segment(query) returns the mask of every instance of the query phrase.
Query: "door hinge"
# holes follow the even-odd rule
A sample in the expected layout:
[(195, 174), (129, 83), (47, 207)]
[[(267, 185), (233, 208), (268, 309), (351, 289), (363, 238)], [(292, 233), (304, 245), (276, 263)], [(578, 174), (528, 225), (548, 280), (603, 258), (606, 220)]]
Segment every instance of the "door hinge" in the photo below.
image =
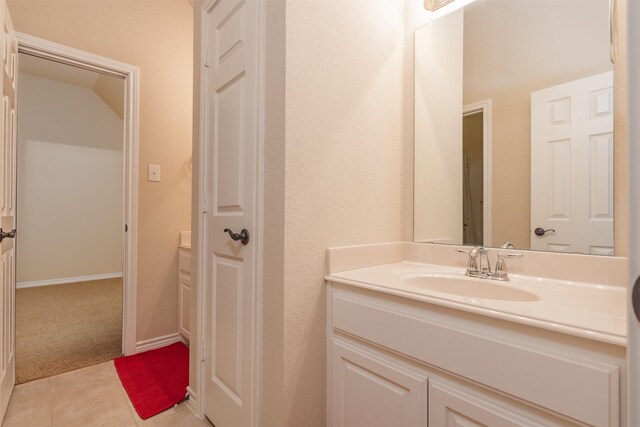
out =
[(128, 226), (129, 225), (125, 224), (124, 231), (127, 232), (128, 232)]
[(201, 341), (200, 344), (200, 359), (201, 361), (205, 361), (206, 357), (206, 345), (205, 341)]
[(201, 210), (202, 208), (202, 213), (207, 213), (208, 211), (208, 197), (207, 193), (203, 193), (202, 196), (202, 203)]
[(209, 64), (209, 50), (207, 47), (205, 50), (204, 63), (204, 67), (207, 67), (207, 69), (210, 65)]

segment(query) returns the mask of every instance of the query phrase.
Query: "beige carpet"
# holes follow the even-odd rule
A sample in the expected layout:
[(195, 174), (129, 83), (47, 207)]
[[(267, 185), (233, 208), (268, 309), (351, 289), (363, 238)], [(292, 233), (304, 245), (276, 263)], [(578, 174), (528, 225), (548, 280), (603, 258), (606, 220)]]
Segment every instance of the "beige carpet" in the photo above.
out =
[(107, 279), (101, 280), (30, 288), (16, 289), (16, 380), (18, 384), (104, 362), (121, 355), (122, 314), (122, 279)]

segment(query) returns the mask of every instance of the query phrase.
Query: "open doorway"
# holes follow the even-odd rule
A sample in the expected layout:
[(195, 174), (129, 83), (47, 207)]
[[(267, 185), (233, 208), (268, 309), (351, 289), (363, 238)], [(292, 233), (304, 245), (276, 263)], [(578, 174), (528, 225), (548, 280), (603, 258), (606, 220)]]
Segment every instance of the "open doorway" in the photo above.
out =
[(476, 246), (483, 245), (483, 162), (483, 111), (476, 111), (463, 115), (463, 221), (463, 244)]
[(124, 224), (123, 206), (124, 200), (124, 79), (21, 53), (19, 58), (17, 160), (17, 219), (20, 229), (16, 239), (16, 383), (22, 383), (110, 360), (122, 354), (122, 307), (124, 252), (123, 238)]
[(462, 128), (463, 152), (462, 164), (463, 178), (463, 245), (492, 246), (492, 223), (491, 219), (492, 199), (492, 134), (491, 130), (492, 116), (492, 100), (488, 99), (476, 103), (463, 106)]

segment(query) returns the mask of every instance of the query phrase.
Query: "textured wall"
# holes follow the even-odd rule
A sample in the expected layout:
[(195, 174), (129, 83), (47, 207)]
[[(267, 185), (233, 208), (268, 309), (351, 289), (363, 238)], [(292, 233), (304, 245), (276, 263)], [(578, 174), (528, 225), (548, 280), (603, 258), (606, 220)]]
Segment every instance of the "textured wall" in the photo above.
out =
[[(180, 231), (190, 229), (190, 200), (191, 174), (186, 165), (191, 155), (193, 18), (191, 5), (185, 1), (92, 1), (88, 0), (58, 1), (9, 0), (8, 5), (17, 31), (97, 54), (140, 67), (139, 200), (137, 342), (177, 332), (178, 320), (177, 252)], [(147, 183), (147, 167), (149, 163), (162, 165), (162, 183)]]
[(402, 230), (402, 124), (404, 5), (401, 1), (288, 1), (286, 7), (286, 91), (284, 335), (284, 426), (324, 426), (326, 422), (326, 336), (325, 249), (331, 246), (400, 240)]
[[(122, 232), (123, 154), (123, 121), (90, 89), (20, 73), (18, 80), (18, 137), (17, 148), (18, 218), (20, 231), (17, 236), (17, 283), (122, 272), (123, 260)], [(119, 83), (122, 91), (122, 79), (110, 78)]]
[(414, 113), (417, 118), (414, 130), (414, 178), (414, 237), (417, 242), (435, 242), (459, 244), (463, 241), (463, 175), (462, 162), (463, 150), (461, 125), (463, 90), (463, 12), (458, 10), (441, 18), (415, 33), (415, 51), (429, 54), (417, 54), (415, 58), (415, 96)]

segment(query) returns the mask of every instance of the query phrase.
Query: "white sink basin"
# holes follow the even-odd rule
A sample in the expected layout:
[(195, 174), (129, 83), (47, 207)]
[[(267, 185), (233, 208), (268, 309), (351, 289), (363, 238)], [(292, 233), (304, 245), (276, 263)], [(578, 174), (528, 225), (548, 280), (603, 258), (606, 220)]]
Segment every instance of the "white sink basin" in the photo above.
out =
[(443, 275), (433, 275), (429, 276), (421, 276), (406, 278), (403, 280), (408, 286), (422, 290), (427, 290), (442, 293), (472, 298), (508, 301), (519, 301), (526, 302), (537, 301), (541, 298), (535, 294), (509, 285), (509, 282), (501, 282), (491, 281), (487, 279), (460, 278)]
[(619, 345), (626, 345), (626, 314), (627, 293), (625, 287), (557, 280), (513, 274), (510, 281), (500, 281), (467, 277), (464, 268), (406, 261), (396, 262), (335, 273), (327, 276), (327, 281), (370, 289), (434, 304), (510, 321)]

